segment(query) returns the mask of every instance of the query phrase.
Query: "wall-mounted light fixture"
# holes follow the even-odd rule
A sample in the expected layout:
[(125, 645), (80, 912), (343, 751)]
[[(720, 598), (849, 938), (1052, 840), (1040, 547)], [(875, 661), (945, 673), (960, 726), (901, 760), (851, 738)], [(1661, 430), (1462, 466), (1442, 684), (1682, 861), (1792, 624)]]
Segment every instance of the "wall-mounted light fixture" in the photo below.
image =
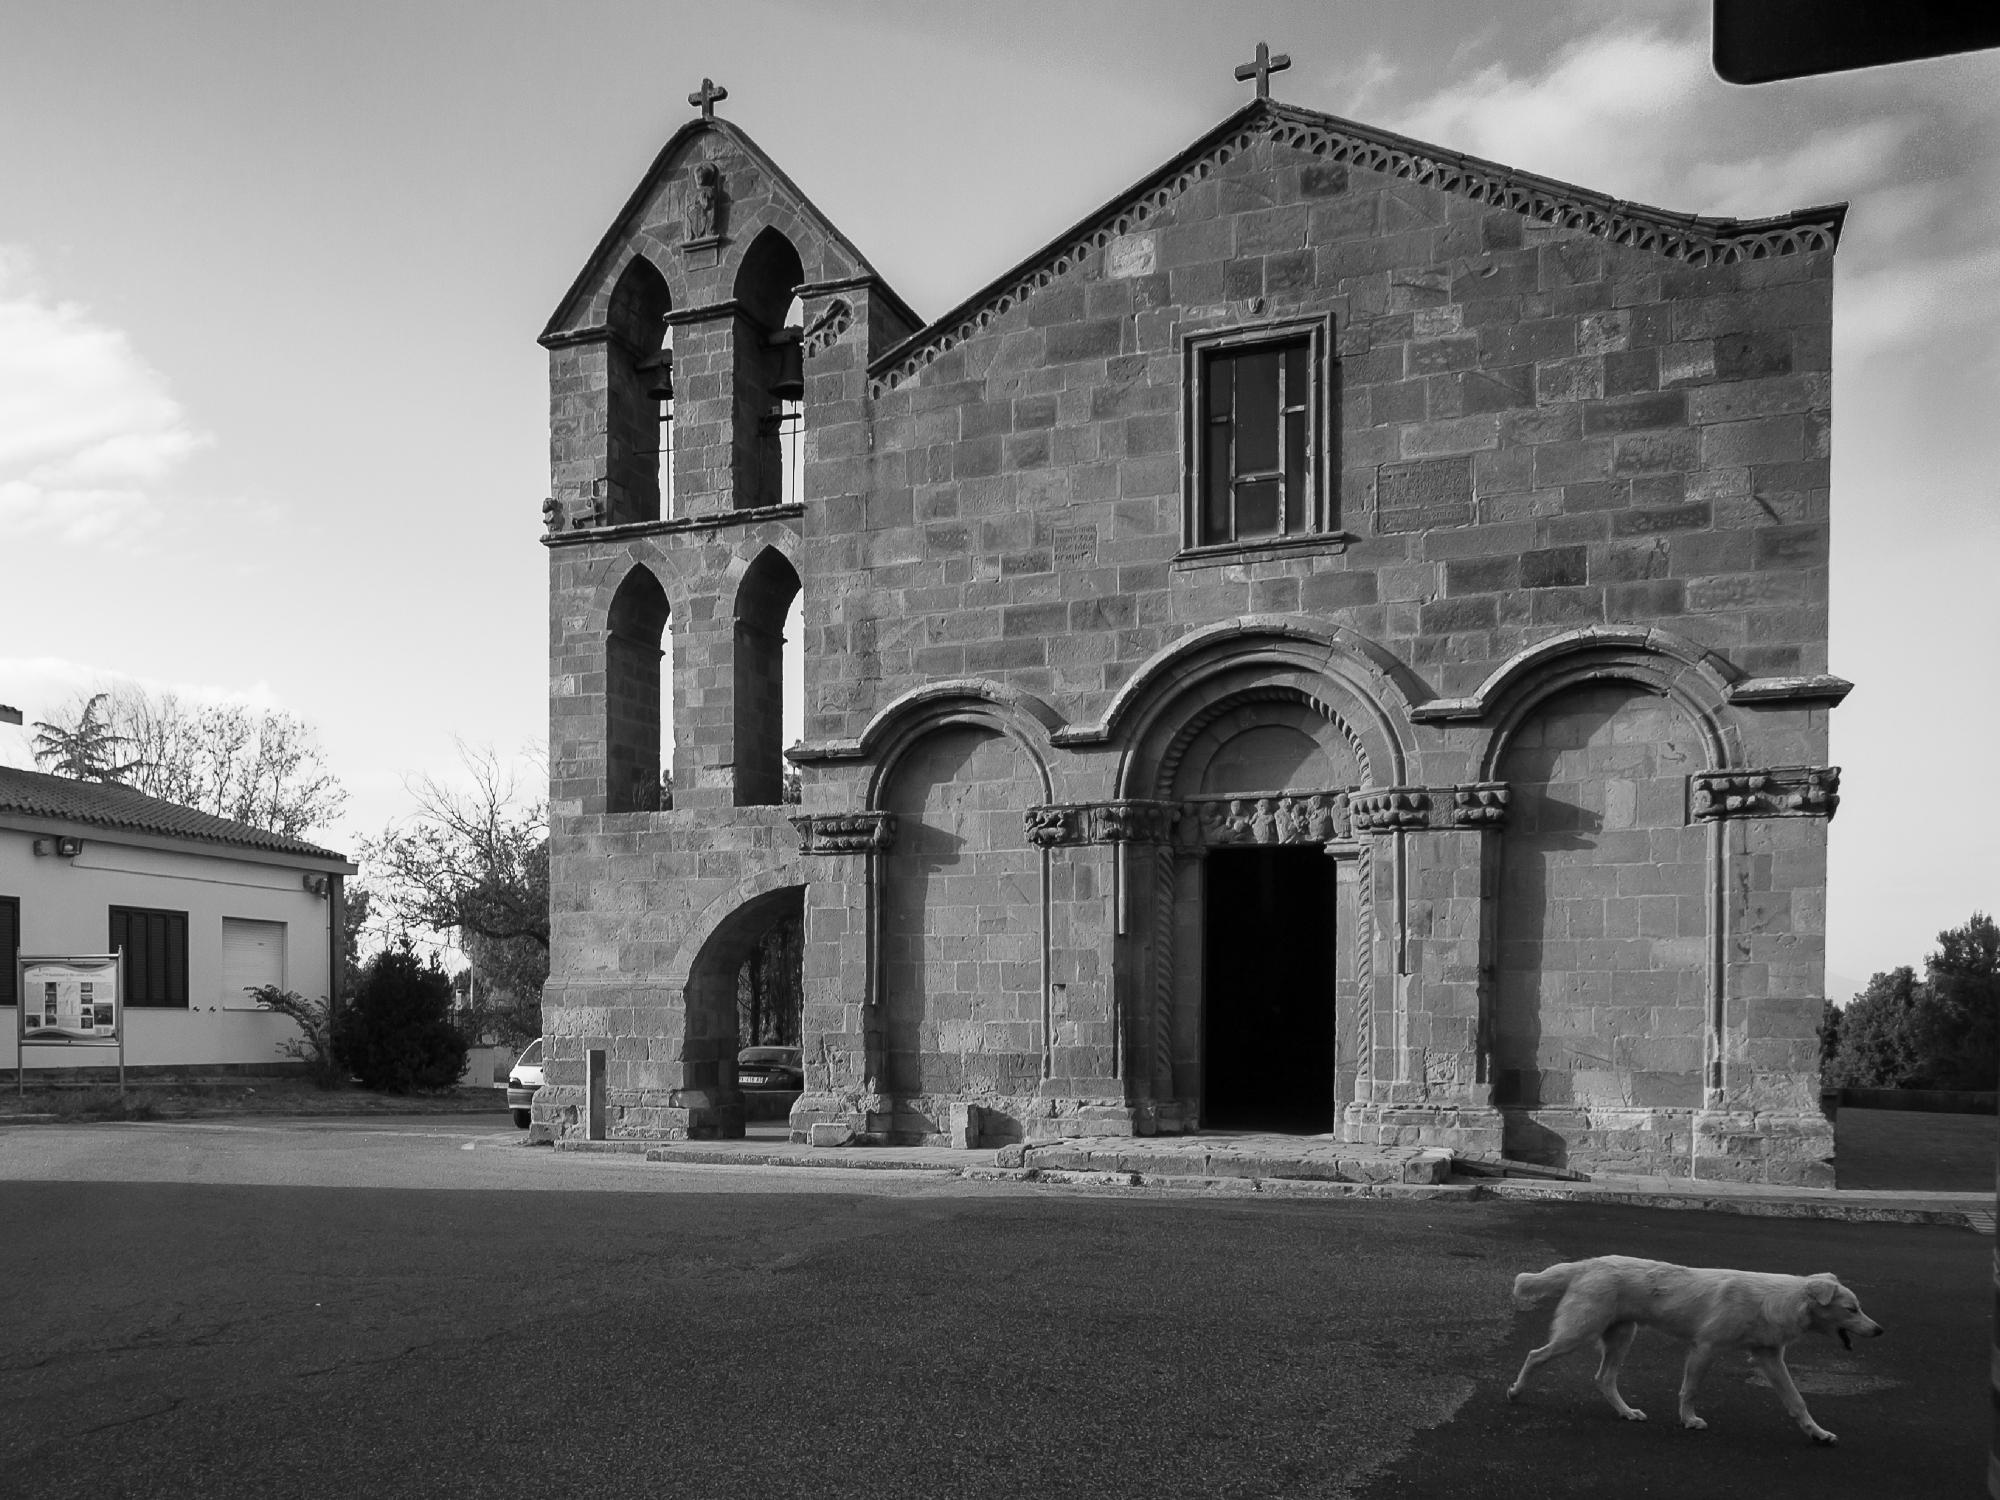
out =
[(81, 853), (83, 845), (81, 838), (69, 837), (57, 837), (55, 838), (38, 838), (33, 841), (33, 851), (36, 856), (52, 856), (75, 857)]
[(329, 892), (329, 879), (324, 875), (312, 874), (308, 873), (302, 876), (302, 884), (304, 889), (318, 898), (325, 899)]

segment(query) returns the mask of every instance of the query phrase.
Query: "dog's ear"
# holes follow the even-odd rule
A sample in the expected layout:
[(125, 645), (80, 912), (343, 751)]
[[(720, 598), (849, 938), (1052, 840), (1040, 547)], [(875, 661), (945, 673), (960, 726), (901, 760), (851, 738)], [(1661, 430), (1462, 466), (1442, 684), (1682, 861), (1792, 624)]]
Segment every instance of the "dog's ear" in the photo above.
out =
[(1807, 1278), (1805, 1284), (1809, 1295), (1814, 1302), (1821, 1306), (1829, 1305), (1836, 1297), (1840, 1289), (1840, 1284), (1834, 1273), (1817, 1273)]

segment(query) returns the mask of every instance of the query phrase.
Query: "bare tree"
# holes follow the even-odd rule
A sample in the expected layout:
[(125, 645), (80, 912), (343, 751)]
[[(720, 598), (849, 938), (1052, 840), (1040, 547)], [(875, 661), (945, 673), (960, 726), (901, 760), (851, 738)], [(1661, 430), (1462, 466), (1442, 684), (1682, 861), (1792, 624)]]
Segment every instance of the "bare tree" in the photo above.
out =
[(324, 764), (312, 729), (303, 721), (285, 712), (256, 710), (240, 704), (192, 704), (171, 693), (153, 693), (129, 686), (93, 693), (59, 714), (36, 741), (38, 763), (44, 763), (43, 741), (54, 747), (88, 739), (94, 731), (104, 760), (121, 746), (130, 761), (111, 768), (117, 773), (87, 779), (117, 779), (145, 794), (292, 838), (330, 823), (346, 802), (346, 792)]
[(526, 795), (490, 752), (461, 748), (471, 779), (470, 791), (455, 791), (426, 776), (411, 784), (418, 814), (363, 845), (375, 894), (404, 926), (453, 934), (474, 969), (475, 1023), (500, 1032), (506, 1040), (524, 1040), (540, 1033), (540, 993), (549, 968), (549, 855), (546, 801)]

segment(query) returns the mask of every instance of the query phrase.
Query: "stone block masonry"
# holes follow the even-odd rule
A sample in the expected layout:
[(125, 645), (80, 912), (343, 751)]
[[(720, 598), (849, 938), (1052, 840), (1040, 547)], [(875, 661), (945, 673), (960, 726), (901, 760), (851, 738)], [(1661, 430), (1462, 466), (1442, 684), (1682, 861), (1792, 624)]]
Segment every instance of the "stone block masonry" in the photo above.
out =
[[(771, 920), (805, 922), (799, 1141), (1036, 1141), (1196, 1130), (1222, 1097), (1259, 1107), (1232, 1036), (1300, 1064), (1270, 1103), (1359, 1142), (1783, 1181), (1826, 1181), (1832, 1141), (1817, 1113), (1813, 1031), (1822, 979), (1825, 820), (1838, 804), (1826, 719), (1846, 688), (1826, 662), (1831, 275), (1839, 211), (1740, 224), (1655, 213), (1265, 100), (1242, 110), (1051, 246), (926, 328), (740, 129), (704, 118), (673, 140), (552, 321), (551, 657), (555, 900), (546, 1131), (577, 1133), (583, 1051), (608, 1048), (612, 1132), (666, 1138), (736, 1130), (734, 970)], [(1327, 857), (1328, 972), (1286, 980), (1288, 1012), (1217, 956), (1298, 946), (1275, 906), (1242, 931), (1216, 932), (1217, 881), (1273, 878), (1251, 852), (1307, 843)], [(672, 329), (676, 379), (669, 513), (651, 515), (619, 457), (633, 423), (628, 385), (599, 375)], [(762, 436), (784, 286), (798, 290), (804, 390), (803, 504), (777, 504)], [(803, 808), (779, 809), (773, 686), (782, 649), (804, 651)], [(682, 232), (688, 185), (707, 166), (723, 184), (722, 230), (696, 246)], [(671, 723), (673, 809), (636, 806), (626, 791)], [(781, 604), (803, 598), (803, 640), (780, 647)], [(648, 705), (654, 642), (671, 646), (671, 678)]]

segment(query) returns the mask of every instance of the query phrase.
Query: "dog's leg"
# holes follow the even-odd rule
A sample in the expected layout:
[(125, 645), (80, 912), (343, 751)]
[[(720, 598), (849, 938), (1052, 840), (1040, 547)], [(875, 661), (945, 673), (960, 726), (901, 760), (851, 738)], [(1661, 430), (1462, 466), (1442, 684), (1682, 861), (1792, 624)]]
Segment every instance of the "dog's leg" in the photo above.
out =
[(1683, 1373), (1678, 1399), (1678, 1416), (1683, 1429), (1704, 1430), (1708, 1424), (1694, 1412), (1692, 1403), (1695, 1390), (1718, 1351), (1716, 1346), (1697, 1342), (1691, 1347), (1684, 1363)]
[(1646, 1421), (1646, 1413), (1627, 1404), (1618, 1389), (1617, 1381), (1622, 1362), (1638, 1332), (1638, 1324), (1633, 1321), (1611, 1325), (1600, 1338), (1601, 1357), (1595, 1380), (1600, 1392), (1622, 1418), (1634, 1421)]
[(1551, 1326), (1549, 1341), (1528, 1353), (1515, 1380), (1506, 1392), (1508, 1401), (1514, 1401), (1522, 1391), (1531, 1372), (1542, 1364), (1570, 1353), (1584, 1346), (1596, 1332), (1587, 1315), (1580, 1313), (1568, 1300), (1559, 1305)]
[(1776, 1391), (1784, 1407), (1802, 1431), (1816, 1442), (1825, 1445), (1834, 1445), (1837, 1441), (1836, 1435), (1818, 1425), (1811, 1415), (1794, 1383), (1781, 1351), (1752, 1351), (1751, 1359)]

